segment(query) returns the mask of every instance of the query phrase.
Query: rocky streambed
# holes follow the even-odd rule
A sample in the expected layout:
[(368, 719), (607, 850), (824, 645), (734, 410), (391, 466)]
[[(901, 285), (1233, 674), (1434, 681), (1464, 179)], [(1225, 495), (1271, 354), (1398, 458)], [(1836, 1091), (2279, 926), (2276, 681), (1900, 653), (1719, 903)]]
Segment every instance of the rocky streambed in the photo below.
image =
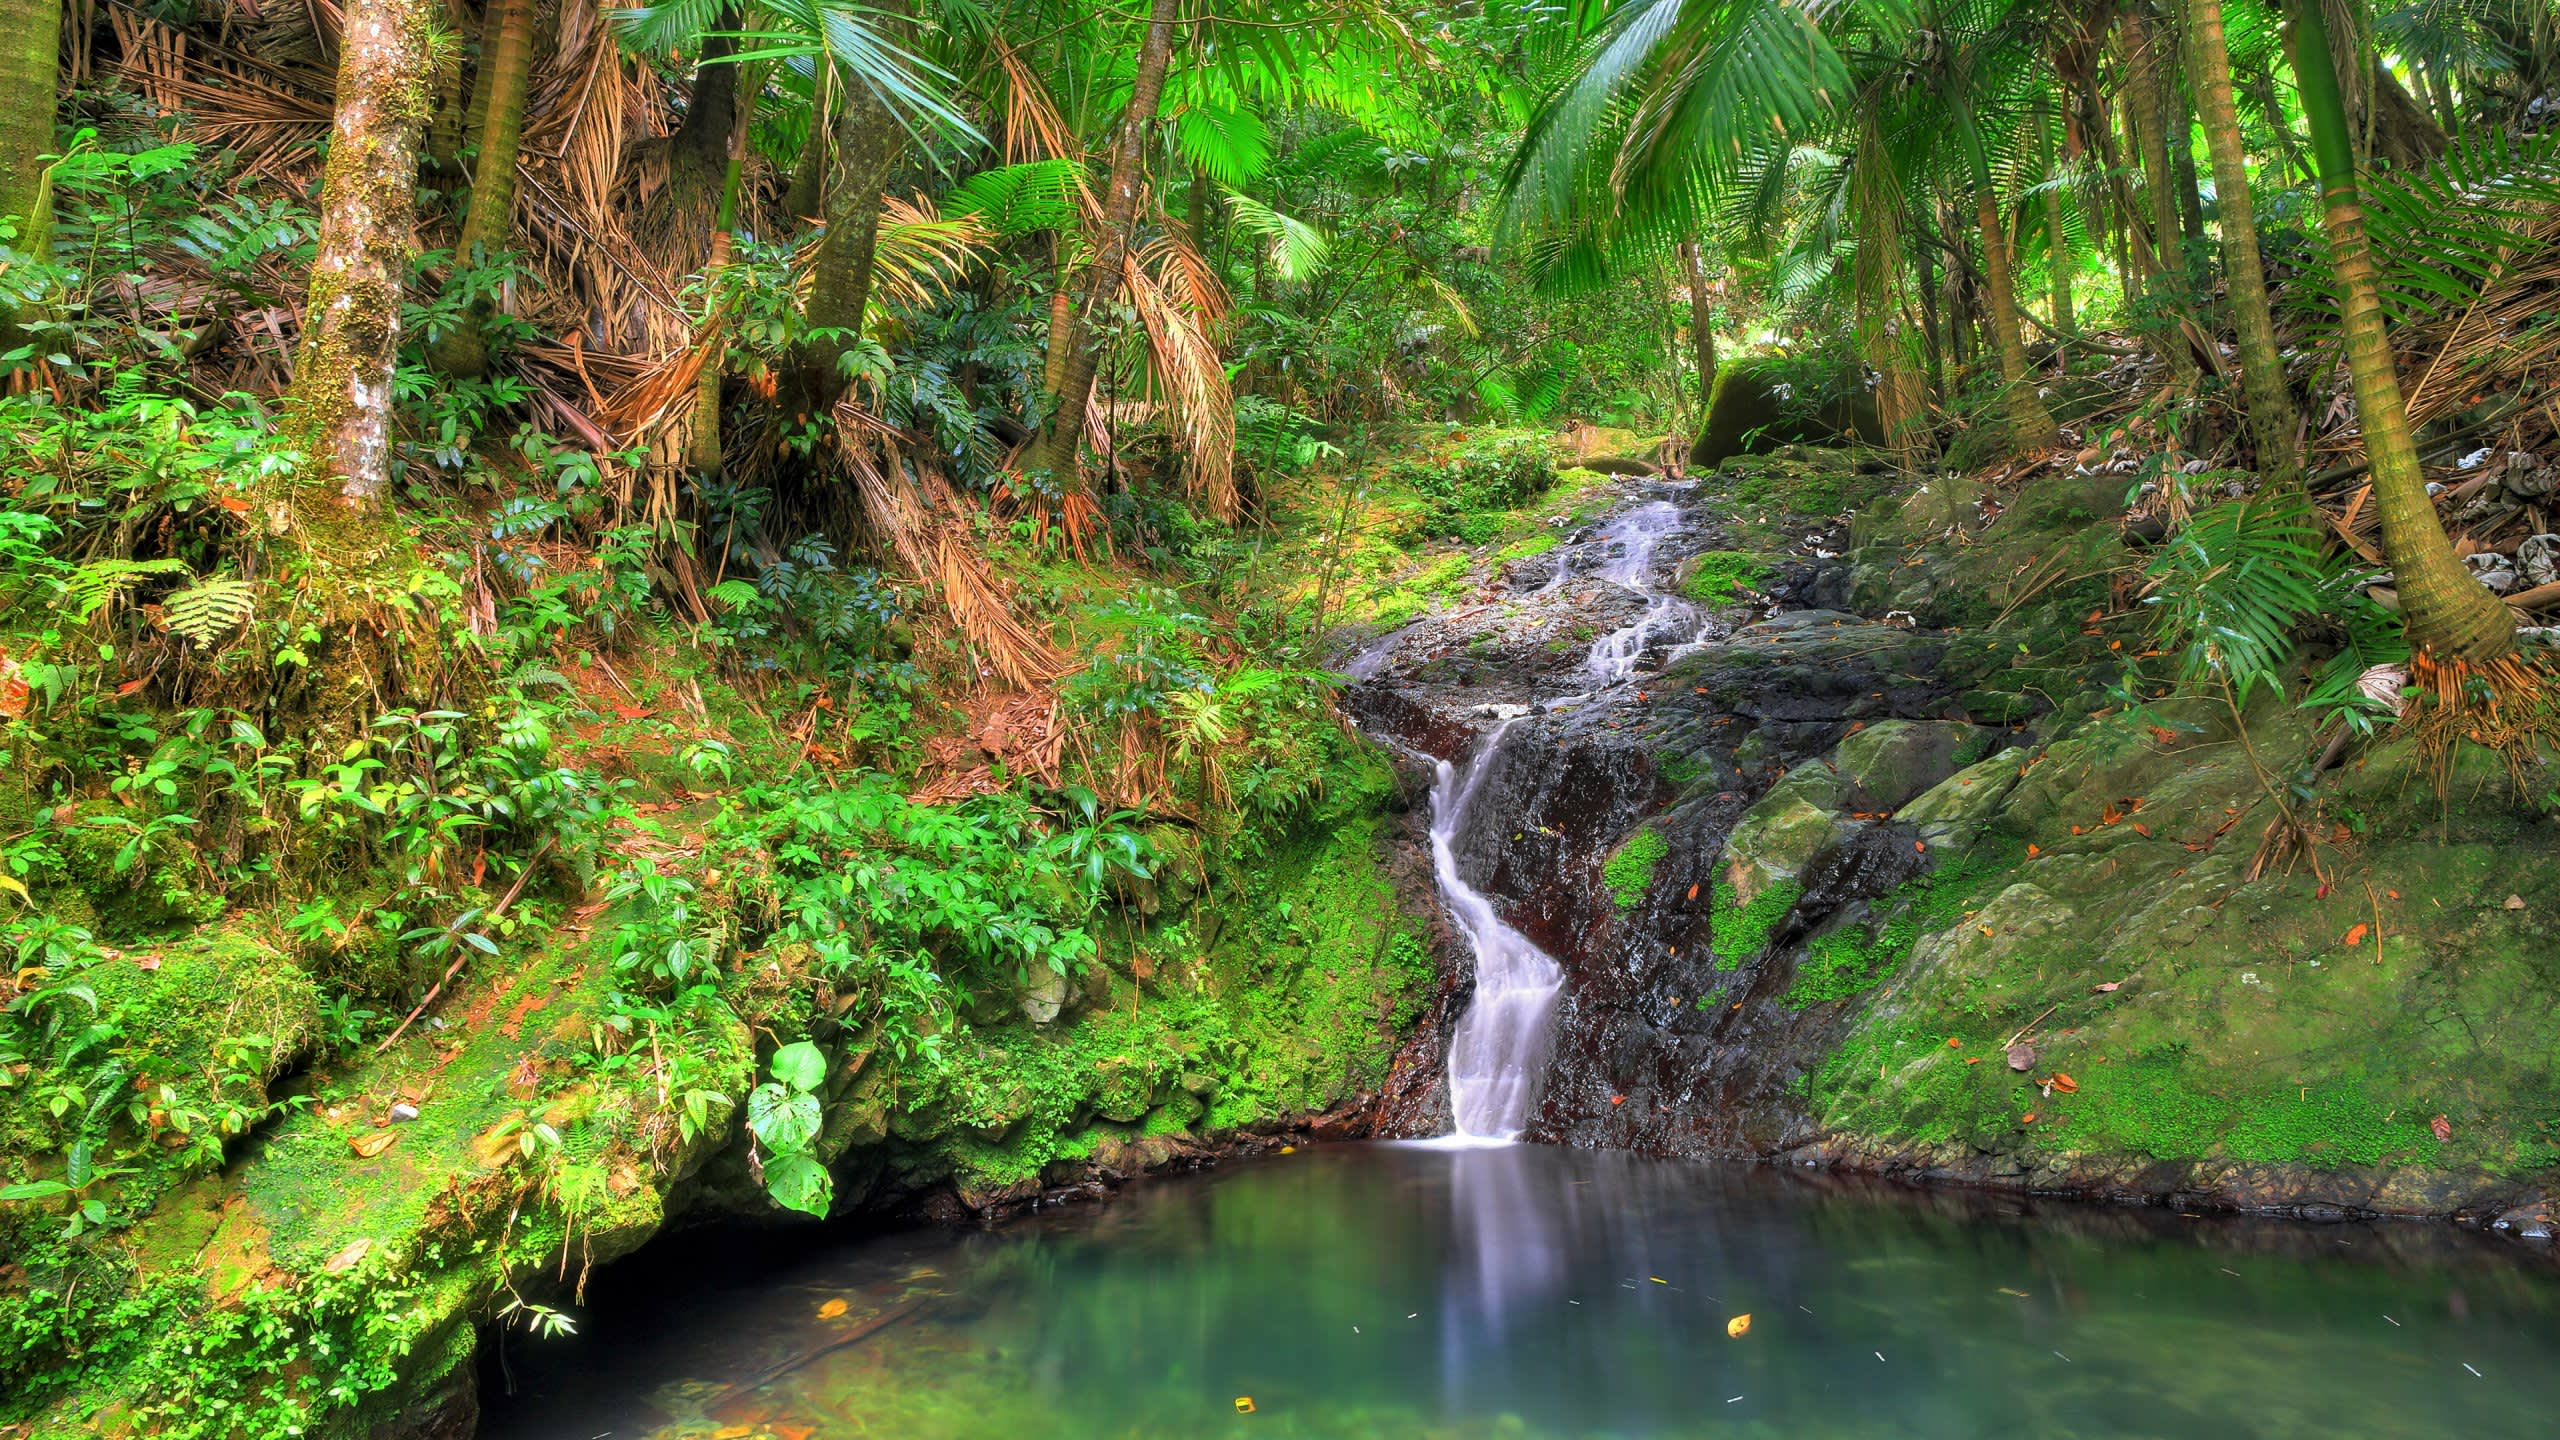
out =
[[(1747, 1156), (1961, 1183), (2307, 1215), (2430, 1214), (2541, 1234), (2559, 1116), (2548, 895), (2560, 893), (2560, 845), (2492, 757), (2457, 753), (2441, 792), (2412, 744), (2384, 739), (2320, 779), (2314, 852), (2270, 864), (2271, 776), (2320, 749), (2308, 719), (2269, 696), (2243, 711), (2180, 691), (2139, 663), (2150, 636), (2112, 477), (2054, 473), (1997, 496), (1944, 478), (1852, 517), (1794, 527), (1780, 552), (1739, 499), (1852, 462), (1804, 451), (1686, 483), (1630, 479), (1614, 511), (1500, 574), (1492, 591), (1368, 642), (1346, 703), (1365, 731), (1402, 757), (1413, 793), (1432, 787), (1441, 762), (1477, 770), (1462, 815), (1441, 814), (1443, 869), (1561, 971), (1527, 1083), (1526, 1139), (1684, 1155)], [(1452, 924), (1443, 994), (1381, 1104), (1382, 1131), (1425, 1135), (1453, 1128), (1445, 1055), (1468, 1007), (1476, 936)], [(1743, 530), (1763, 551), (1756, 584), (1718, 585)]]

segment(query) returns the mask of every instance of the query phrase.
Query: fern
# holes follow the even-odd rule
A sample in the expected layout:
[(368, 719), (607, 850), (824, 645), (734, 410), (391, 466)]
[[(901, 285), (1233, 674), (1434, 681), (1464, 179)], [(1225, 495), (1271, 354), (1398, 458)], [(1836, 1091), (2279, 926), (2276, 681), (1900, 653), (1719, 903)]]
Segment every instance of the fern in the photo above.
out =
[(1053, 159), (1006, 166), (979, 172), (955, 184), (943, 198), (940, 207), (946, 217), (972, 216), (999, 237), (1010, 237), (1041, 230), (1071, 228), (1076, 218), (1076, 163), (1065, 159)]
[(112, 557), (86, 562), (60, 581), (62, 602), (77, 620), (85, 621), (144, 579), (157, 575), (189, 573), (183, 562), (167, 558), (143, 561)]
[(2279, 687), (2309, 625), (2325, 616), (2341, 627), (2340, 647), (2303, 703), (2323, 711), (2370, 712), (2355, 683), (2365, 669), (2406, 657), (2398, 619), (2356, 589), (2363, 577), (2324, 552), (2306, 500), (2297, 494), (2261, 495), (2201, 510), (2151, 561), (2149, 604), (2158, 607), (2158, 644), (2178, 653), (2182, 680), (2224, 679), (2243, 703), (2260, 684)]
[(206, 648), (212, 641), (244, 624), (254, 612), (256, 587), (252, 582), (231, 578), (216, 577), (170, 594), (163, 602), (162, 623), (167, 631), (191, 642), (198, 649)]
[(1308, 223), (1282, 213), (1232, 189), (1226, 193), (1236, 228), (1269, 243), (1274, 272), (1282, 280), (1297, 281), (1311, 279), (1324, 268), (1330, 244), (1324, 233)]

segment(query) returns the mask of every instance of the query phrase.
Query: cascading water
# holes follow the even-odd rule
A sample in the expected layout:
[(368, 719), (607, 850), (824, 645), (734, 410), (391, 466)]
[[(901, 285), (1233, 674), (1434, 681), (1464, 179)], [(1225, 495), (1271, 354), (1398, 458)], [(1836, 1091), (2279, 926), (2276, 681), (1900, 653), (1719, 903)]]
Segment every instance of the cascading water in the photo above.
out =
[(1476, 985), (1472, 1002), (1455, 1029), (1449, 1058), (1449, 1094), (1457, 1141), (1504, 1142), (1515, 1140), (1527, 1127), (1548, 1053), (1548, 1021), (1564, 977), (1557, 961), (1500, 918), (1490, 900), (1460, 876), (1453, 843), (1471, 812), (1473, 800), (1517, 719), (1515, 715), (1489, 731), (1463, 770), (1440, 760), (1432, 796), (1431, 846), (1435, 873), (1443, 900), (1476, 957)]
[(1695, 609), (1678, 598), (1655, 591), (1649, 583), (1654, 555), (1661, 541), (1683, 528), (1680, 510), (1669, 501), (1654, 501), (1629, 509), (1604, 530), (1601, 538), (1613, 551), (1610, 560), (1595, 573), (1596, 578), (1613, 583), (1646, 597), (1646, 607), (1633, 623), (1595, 641), (1584, 668), (1601, 689), (1626, 680), (1663, 633), (1694, 619)]

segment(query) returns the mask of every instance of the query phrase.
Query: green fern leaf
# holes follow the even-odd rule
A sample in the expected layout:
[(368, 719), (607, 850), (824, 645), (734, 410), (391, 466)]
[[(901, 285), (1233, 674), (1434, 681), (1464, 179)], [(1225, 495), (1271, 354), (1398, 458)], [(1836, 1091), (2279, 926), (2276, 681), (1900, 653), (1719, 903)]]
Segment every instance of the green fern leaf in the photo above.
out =
[(199, 650), (244, 624), (254, 612), (256, 588), (253, 583), (233, 578), (213, 578), (170, 594), (163, 603), (163, 626), (171, 633), (191, 641)]

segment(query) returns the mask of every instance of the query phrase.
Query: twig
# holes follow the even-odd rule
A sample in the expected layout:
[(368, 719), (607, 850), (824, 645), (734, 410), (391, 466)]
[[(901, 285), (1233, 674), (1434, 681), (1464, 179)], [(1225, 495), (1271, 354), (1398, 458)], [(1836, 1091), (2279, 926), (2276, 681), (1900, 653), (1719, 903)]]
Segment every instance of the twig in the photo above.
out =
[(2505, 597), (2508, 605), (2520, 609), (2534, 609), (2560, 601), (2560, 581), (2535, 586)]
[[(435, 1001), (468, 960), (473, 950), (468, 945), (460, 947), (455, 959), (436, 983), (394, 1031), (377, 1045), (377, 1053), (386, 1052)], [(536, 866), (549, 853), (556, 841), (556, 836), (547, 840), (535, 856), (528, 860), (514, 883), (497, 904), (485, 916), (494, 921), (520, 896)], [(463, 923), (461, 916), (444, 933), (449, 940)]]
[(2030, 1033), (2043, 1020), (2050, 1017), (2059, 1006), (2058, 1001), (2021, 1028), (1999, 1047), (2004, 1051), (2013, 1046)]

